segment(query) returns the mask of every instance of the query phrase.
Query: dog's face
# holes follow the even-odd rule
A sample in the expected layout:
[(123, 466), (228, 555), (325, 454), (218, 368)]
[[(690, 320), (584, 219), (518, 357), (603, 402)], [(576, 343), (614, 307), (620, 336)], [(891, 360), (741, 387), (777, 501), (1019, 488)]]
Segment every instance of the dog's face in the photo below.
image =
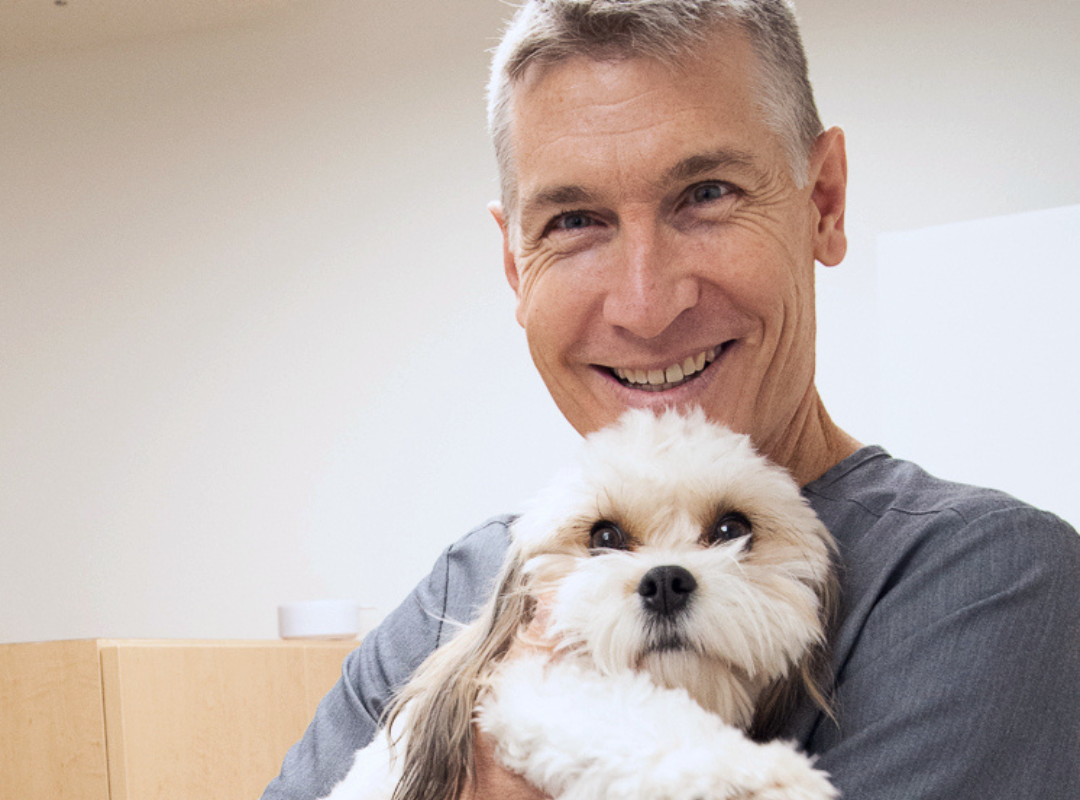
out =
[(664, 685), (685, 687), (698, 702), (735, 725), (747, 726), (762, 688), (793, 671), (811, 648), (822, 639), (822, 594), (829, 581), (831, 540), (787, 473), (755, 454), (747, 438), (706, 422), (703, 415), (628, 413), (618, 425), (589, 436), (579, 468), (556, 481), (514, 525), (514, 536), (530, 592), (551, 606), (548, 633), (567, 652), (592, 659), (601, 671), (646, 670)]

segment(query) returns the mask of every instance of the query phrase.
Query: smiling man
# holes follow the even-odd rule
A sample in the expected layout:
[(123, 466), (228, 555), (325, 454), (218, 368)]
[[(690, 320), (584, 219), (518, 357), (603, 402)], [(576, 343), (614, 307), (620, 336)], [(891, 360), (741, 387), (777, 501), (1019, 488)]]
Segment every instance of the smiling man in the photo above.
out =
[(692, 55), (673, 62), (641, 58), (577, 56), (544, 68), (526, 70), (515, 90), (509, 124), (513, 153), (505, 208), (492, 207), (503, 231), (506, 274), (518, 298), (517, 319), (526, 330), (532, 357), (561, 411), (579, 432), (586, 433), (613, 422), (625, 408), (701, 405), (711, 417), (752, 436), (758, 448), (807, 483), (859, 447), (831, 423), (814, 387), (814, 264), (838, 265), (847, 249), (843, 230), (846, 172), (843, 134), (837, 129), (823, 133), (811, 144), (804, 175), (793, 171), (783, 135), (771, 128), (755, 98), (757, 60), (749, 40), (737, 29), (721, 28)]
[[(627, 408), (702, 407), (709, 417), (750, 435), (760, 451), (791, 471), (839, 546), (841, 597), (831, 636), (835, 720), (808, 704), (794, 712), (783, 734), (817, 757), (847, 800), (1076, 800), (1080, 786), (1080, 537), (1059, 519), (998, 492), (947, 483), (875, 446), (863, 447), (832, 422), (815, 387), (814, 269), (843, 260), (846, 166), (843, 133), (819, 123), (791, 5), (781, 0), (532, 0), (519, 9), (495, 56), (489, 90), (491, 127), (502, 180), (502, 201), (490, 207), (503, 234), (505, 270), (536, 366), (564, 416), (583, 435), (612, 422)], [(497, 518), (450, 546), (427, 579), (345, 663), (343, 678), (323, 702), (304, 739), (292, 749), (265, 799), (321, 797), (346, 772), (355, 749), (367, 743), (394, 689), (453, 631), (443, 619), (470, 620), (486, 595), (506, 550), (508, 518)], [(482, 738), (463, 797), (535, 798), (525, 781), (499, 768)]]

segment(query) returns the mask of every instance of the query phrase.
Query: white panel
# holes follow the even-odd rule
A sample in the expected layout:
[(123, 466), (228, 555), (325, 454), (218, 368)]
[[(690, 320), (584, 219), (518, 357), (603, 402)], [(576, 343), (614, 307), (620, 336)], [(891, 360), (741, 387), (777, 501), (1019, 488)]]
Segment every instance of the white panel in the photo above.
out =
[(943, 477), (1004, 489), (1036, 505), (1053, 510), (1076, 525), (1080, 520), (1080, 495), (1077, 491), (1077, 454), (1080, 450), (1080, 359), (1075, 351), (1080, 340), (1080, 205), (880, 236), (878, 249), (881, 367), (882, 441), (895, 455), (910, 458)]

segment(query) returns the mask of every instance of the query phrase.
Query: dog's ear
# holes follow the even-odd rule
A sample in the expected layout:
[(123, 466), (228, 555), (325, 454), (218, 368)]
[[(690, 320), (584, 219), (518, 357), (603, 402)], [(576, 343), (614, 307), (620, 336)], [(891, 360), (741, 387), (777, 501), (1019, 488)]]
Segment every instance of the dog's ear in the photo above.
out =
[(824, 688), (829, 662), (828, 654), (824, 646), (816, 644), (790, 674), (776, 681), (765, 689), (759, 698), (748, 733), (755, 742), (767, 742), (785, 735), (785, 728), (797, 708), (809, 697), (818, 708), (827, 716), (834, 719), (832, 705)]
[(473, 755), (473, 716), (479, 697), (492, 670), (505, 655), (515, 637), (532, 618), (533, 602), (526, 589), (517, 546), (512, 544), (497, 584), (498, 589), (485, 605), (477, 619), (424, 661), (406, 687), (394, 700), (388, 713), (387, 724), (392, 737), (397, 735), (393, 726), (405, 705), (409, 705), (409, 727), (404, 756), (402, 779), (394, 791), (393, 800), (455, 800), (471, 774)]
[(784, 735), (786, 726), (795, 710), (808, 698), (833, 722), (837, 723), (832, 696), (833, 678), (829, 642), (831, 638), (827, 632), (834, 630), (839, 599), (839, 582), (834, 570), (818, 588), (819, 600), (819, 623), (823, 635), (820, 641), (809, 649), (795, 669), (785, 677), (767, 687), (759, 698), (748, 734), (757, 742), (766, 742)]

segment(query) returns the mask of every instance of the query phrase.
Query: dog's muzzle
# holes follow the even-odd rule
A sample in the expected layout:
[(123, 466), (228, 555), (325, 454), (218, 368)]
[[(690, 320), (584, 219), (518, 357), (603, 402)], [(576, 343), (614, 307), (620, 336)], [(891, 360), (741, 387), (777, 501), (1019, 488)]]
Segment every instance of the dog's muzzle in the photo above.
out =
[(692, 594), (697, 587), (697, 581), (687, 569), (676, 565), (666, 565), (651, 568), (642, 578), (637, 589), (644, 608), (655, 615), (668, 617), (676, 614), (686, 607)]

